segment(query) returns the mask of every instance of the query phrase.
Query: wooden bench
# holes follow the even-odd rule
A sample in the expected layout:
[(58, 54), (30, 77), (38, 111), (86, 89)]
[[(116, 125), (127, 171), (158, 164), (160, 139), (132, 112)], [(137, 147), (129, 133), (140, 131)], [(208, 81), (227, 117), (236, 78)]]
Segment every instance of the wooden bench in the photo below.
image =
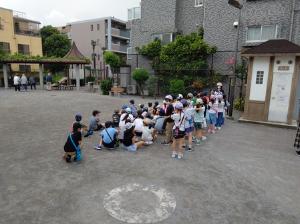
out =
[(125, 90), (125, 89), (121, 87), (112, 87), (110, 92), (109, 93), (110, 96), (117, 96), (115, 95), (119, 96), (126, 91)]

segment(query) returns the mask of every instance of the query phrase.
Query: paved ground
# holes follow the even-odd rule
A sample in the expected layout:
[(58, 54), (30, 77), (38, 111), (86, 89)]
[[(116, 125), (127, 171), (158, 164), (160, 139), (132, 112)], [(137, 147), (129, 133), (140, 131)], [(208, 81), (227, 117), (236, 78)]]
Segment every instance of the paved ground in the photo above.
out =
[[(144, 186), (153, 186), (164, 189), (176, 198), (176, 209), (169, 217), (159, 223), (170, 224), (194, 223), (199, 224), (241, 224), (256, 223), (293, 224), (300, 223), (300, 158), (295, 156), (292, 146), (295, 131), (227, 121), (226, 125), (222, 131), (213, 136), (204, 144), (196, 148), (195, 152), (187, 154), (184, 160), (178, 161), (170, 159), (170, 149), (166, 146), (156, 145), (132, 154), (121, 150), (113, 152), (103, 151), (97, 152), (91, 148), (98, 140), (97, 136), (90, 137), (84, 144), (84, 161), (80, 164), (66, 164), (61, 158), (63, 153), (62, 149), (74, 112), (82, 111), (85, 122), (93, 109), (101, 109), (103, 121), (110, 118), (111, 110), (126, 102), (128, 98), (113, 98), (87, 93), (65, 92), (41, 92), (17, 93), (0, 89), (0, 223), (7, 224), (31, 223), (60, 224), (117, 224), (122, 223), (108, 214), (103, 205), (103, 200), (111, 190), (127, 184), (137, 183)], [(124, 195), (126, 205), (130, 204), (131, 213), (145, 209), (150, 209), (158, 203), (149, 194), (142, 191), (132, 195)]]

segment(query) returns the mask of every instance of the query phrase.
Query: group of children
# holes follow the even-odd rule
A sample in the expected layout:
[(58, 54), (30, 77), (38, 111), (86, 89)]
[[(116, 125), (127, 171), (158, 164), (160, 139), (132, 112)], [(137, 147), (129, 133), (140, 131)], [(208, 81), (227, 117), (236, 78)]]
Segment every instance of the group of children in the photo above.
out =
[(81, 160), (80, 146), (82, 139), (82, 132), (85, 132), (84, 137), (88, 137), (96, 131), (101, 131), (99, 144), (94, 147), (97, 151), (103, 148), (114, 149), (120, 146), (131, 152), (136, 152), (140, 147), (152, 145), (156, 140), (159, 134), (165, 134), (165, 139), (162, 144), (172, 144), (172, 158), (182, 159), (184, 155), (184, 151), (193, 151), (192, 145), (194, 141), (198, 146), (202, 141), (206, 141), (206, 133), (214, 134), (216, 131), (221, 129), (224, 124), (224, 117), (226, 109), (229, 105), (222, 89), (222, 84), (218, 82), (216, 90), (211, 91), (210, 95), (200, 93), (196, 94), (189, 93), (185, 98), (181, 93), (177, 96), (167, 95), (161, 105), (159, 102), (152, 103), (148, 103), (148, 107), (142, 104), (136, 106), (134, 100), (130, 100), (129, 105), (123, 105), (121, 110), (116, 110), (112, 116), (112, 121), (108, 121), (104, 124), (100, 124), (99, 111), (93, 111), (88, 127), (81, 123), (82, 117), (80, 114), (76, 114), (71, 133), (68, 138), (65, 144), (65, 154), (64, 158), (68, 162)]

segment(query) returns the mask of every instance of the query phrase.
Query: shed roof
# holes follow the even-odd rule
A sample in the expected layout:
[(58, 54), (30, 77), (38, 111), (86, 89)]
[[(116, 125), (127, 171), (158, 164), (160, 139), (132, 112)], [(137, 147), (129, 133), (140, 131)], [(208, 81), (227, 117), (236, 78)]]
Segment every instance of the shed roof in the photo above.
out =
[(247, 50), (242, 53), (242, 55), (251, 55), (270, 54), (299, 54), (300, 56), (300, 46), (293, 43), (285, 39), (277, 39), (275, 40), (270, 40), (252, 48)]

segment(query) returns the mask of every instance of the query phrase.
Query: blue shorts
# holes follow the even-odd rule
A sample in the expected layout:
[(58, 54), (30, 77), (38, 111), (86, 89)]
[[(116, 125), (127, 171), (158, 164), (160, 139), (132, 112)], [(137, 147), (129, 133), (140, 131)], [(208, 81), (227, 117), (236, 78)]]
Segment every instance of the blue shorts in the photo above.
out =
[(217, 120), (217, 116), (216, 113), (209, 113), (208, 116), (207, 123), (210, 125), (215, 125)]
[(137, 150), (137, 146), (135, 144), (131, 144), (133, 145), (127, 146), (123, 145), (124, 148), (130, 152), (136, 152)]
[(186, 128), (185, 131), (186, 134), (192, 133), (194, 131), (194, 127), (188, 127), (190, 128)]

